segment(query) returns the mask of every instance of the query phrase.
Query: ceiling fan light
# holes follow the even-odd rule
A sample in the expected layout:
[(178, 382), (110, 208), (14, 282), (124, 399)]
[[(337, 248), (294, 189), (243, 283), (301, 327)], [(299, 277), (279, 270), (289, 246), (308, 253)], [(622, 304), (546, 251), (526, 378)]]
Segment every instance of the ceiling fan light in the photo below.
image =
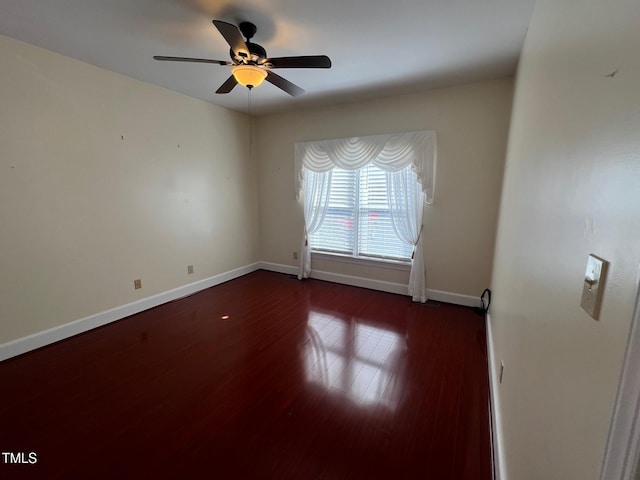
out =
[(263, 69), (253, 65), (239, 65), (232, 68), (232, 73), (238, 83), (246, 87), (251, 88), (257, 87), (263, 82), (267, 75), (267, 72)]

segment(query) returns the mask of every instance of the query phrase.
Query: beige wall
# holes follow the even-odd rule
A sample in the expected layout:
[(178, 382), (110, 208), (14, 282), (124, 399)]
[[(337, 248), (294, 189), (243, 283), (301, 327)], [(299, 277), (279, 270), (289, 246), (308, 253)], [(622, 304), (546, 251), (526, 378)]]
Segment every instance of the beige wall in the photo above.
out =
[[(257, 196), (256, 171), (246, 141), (248, 117), (182, 95), (127, 78), (0, 35), (0, 274), (0, 344), (257, 261)], [(133, 279), (142, 278), (143, 288), (134, 292)], [(186, 265), (194, 264), (195, 274), (187, 276)]]
[[(591, 480), (598, 479), (637, 287), (640, 258), (640, 60), (640, 4), (635, 0), (602, 1), (538, 0), (529, 31), (518, 72), (494, 265), (492, 321), (497, 363), (504, 359), (504, 380), (499, 389), (508, 480)], [(600, 319), (594, 322), (579, 306), (587, 255), (592, 252), (611, 262)]]
[[(260, 238), (261, 260), (294, 266), (292, 251), (299, 251), (303, 225), (302, 205), (295, 200), (293, 143), (311, 140), (421, 130), (436, 130), (438, 138), (438, 160), (435, 205), (425, 207), (425, 251), (428, 289), (478, 296), (489, 285), (496, 223), (512, 96), (512, 83), (509, 78), (495, 81), (435, 90), (423, 93), (262, 117), (257, 120), (259, 164)], [(407, 272), (325, 262), (314, 262), (315, 269), (406, 284), (408, 280)]]

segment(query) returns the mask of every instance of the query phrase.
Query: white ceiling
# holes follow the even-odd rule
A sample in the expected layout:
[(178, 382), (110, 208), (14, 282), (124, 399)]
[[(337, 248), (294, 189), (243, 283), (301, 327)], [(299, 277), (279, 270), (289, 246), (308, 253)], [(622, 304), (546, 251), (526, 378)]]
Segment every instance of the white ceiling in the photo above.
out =
[(239, 2), (216, 0), (1, 0), (0, 5), (0, 33), (138, 79), (239, 111), (247, 112), (247, 90), (239, 86), (227, 95), (215, 95), (215, 91), (230, 75), (229, 67), (207, 64), (160, 62), (153, 60), (153, 55), (195, 57), (229, 60), (229, 47), (210, 20), (219, 19), (236, 24), (246, 19), (257, 25), (258, 31), (253, 41), (263, 46), (271, 57), (326, 54), (333, 60), (332, 69), (276, 70), (280, 75), (305, 89), (306, 94), (294, 99), (267, 82), (252, 92), (252, 113), (259, 115), (283, 110), (419, 91), (436, 87), (481, 81), (513, 74), (526, 32), (535, 0), (250, 0)]

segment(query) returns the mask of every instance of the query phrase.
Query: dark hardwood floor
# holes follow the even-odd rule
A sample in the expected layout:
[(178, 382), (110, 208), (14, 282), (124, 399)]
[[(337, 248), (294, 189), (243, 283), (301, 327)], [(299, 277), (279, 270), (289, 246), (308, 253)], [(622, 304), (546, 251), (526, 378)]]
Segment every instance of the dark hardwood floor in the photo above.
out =
[(0, 457), (0, 478), (77, 479), (207, 478), (378, 479), (490, 480), (491, 476), (488, 387), (484, 318), (467, 308), (445, 304), (434, 306), (415, 304), (407, 297), (313, 280), (302, 281), (276, 273), (260, 271), (13, 359), (0, 363), (0, 451), (36, 453), (37, 464), (5, 464)]

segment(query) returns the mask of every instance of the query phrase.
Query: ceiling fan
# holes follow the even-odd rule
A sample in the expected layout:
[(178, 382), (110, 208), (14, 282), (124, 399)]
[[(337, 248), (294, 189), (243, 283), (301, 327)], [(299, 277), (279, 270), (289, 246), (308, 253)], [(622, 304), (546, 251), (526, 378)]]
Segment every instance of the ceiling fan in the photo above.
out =
[(251, 89), (258, 86), (265, 80), (293, 96), (297, 96), (304, 93), (303, 89), (273, 72), (272, 69), (281, 68), (331, 68), (331, 59), (326, 55), (306, 56), (282, 57), (269, 58), (263, 47), (251, 41), (257, 30), (256, 26), (249, 22), (241, 22), (238, 26), (219, 20), (213, 20), (213, 23), (230, 46), (230, 61), (181, 57), (161, 56), (153, 56), (155, 60), (219, 64), (232, 67), (232, 75), (217, 89), (216, 94), (225, 94), (230, 92), (238, 83)]

